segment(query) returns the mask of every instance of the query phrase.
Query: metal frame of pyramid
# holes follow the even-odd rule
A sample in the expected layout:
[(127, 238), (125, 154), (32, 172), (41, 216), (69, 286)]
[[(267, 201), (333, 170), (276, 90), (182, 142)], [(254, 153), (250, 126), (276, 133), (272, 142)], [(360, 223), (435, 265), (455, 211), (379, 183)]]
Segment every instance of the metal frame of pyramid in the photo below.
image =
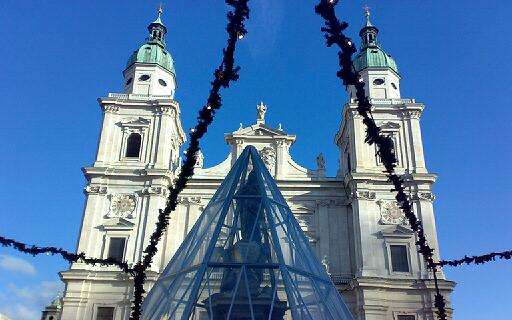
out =
[(328, 319), (343, 320), (354, 319), (326, 271), (313, 252), (307, 239), (255, 148), (249, 145), (244, 150), (227, 176), (143, 302), (143, 320), (193, 319), (228, 320)]

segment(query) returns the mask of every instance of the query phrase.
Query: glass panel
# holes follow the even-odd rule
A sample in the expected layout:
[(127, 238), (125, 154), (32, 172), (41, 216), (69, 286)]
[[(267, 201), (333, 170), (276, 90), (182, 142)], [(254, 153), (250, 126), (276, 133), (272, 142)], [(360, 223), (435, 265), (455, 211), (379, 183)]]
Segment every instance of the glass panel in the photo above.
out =
[(109, 241), (108, 257), (120, 262), (123, 261), (124, 255), (125, 242), (126, 240), (125, 238), (117, 237), (111, 237)]
[(113, 307), (98, 307), (97, 309), (96, 320), (113, 320), (114, 318), (114, 314), (115, 308)]
[(391, 258), (392, 266), (392, 270), (396, 272), (409, 272), (408, 256), (407, 251), (407, 246), (403, 245), (390, 245)]
[(244, 151), (209, 204), (203, 212), (179, 249), (160, 277), (144, 302), (142, 320), (179, 319), (259, 320), (320, 319), (352, 320), (351, 315), (323, 267), (312, 252), (307, 239), (256, 151), (253, 147), (248, 147)]

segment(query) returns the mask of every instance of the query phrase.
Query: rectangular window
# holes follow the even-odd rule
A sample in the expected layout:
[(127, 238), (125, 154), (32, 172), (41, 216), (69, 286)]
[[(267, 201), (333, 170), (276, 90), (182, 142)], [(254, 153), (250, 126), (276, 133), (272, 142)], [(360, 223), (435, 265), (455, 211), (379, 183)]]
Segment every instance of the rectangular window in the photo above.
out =
[(392, 271), (397, 272), (409, 272), (409, 266), (408, 259), (407, 246), (403, 245), (390, 245)]
[[(391, 131), (383, 131), (382, 134), (383, 136), (391, 138), (391, 145), (392, 151), (395, 156), (397, 161), (397, 165), (400, 166), (400, 156), (398, 151), (397, 148), (399, 148), (398, 141), (398, 133)], [(375, 146), (375, 150), (377, 165), (382, 165), (382, 161), (380, 156), (378, 153), (379, 150), (377, 146)]]
[(114, 314), (115, 308), (113, 307), (98, 307), (97, 309), (96, 320), (114, 320)]
[(416, 317), (413, 315), (397, 315), (397, 320), (416, 320)]
[(106, 257), (111, 258), (112, 258), (120, 262), (122, 262), (124, 258), (124, 252), (126, 240), (126, 238), (120, 237), (111, 237), (109, 243), (108, 256)]

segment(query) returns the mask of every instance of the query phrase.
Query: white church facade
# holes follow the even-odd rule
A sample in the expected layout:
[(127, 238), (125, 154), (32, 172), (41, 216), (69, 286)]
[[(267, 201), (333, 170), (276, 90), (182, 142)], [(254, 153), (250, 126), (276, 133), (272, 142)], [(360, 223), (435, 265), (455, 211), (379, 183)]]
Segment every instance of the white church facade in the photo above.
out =
[[(375, 149), (364, 142), (365, 127), (356, 110), (357, 104), (352, 90), (348, 87), (349, 101), (341, 108), (342, 120), (338, 128), (333, 128), (335, 146), (339, 149), (339, 167), (336, 176), (327, 176), (323, 156), (318, 154), (316, 168), (304, 168), (291, 158), (290, 149), (296, 140), (295, 136), (265, 122), (267, 107), (262, 102), (255, 108), (256, 119), (253, 125), (239, 128), (224, 137), (228, 145), (226, 160), (216, 166), (204, 168), (201, 153), (193, 177), (179, 197), (179, 205), (171, 215), (169, 227), (159, 244), (159, 249), (147, 277), (147, 291), (176, 251), (245, 146), (252, 145), (256, 147), (309, 240), (356, 319), (365, 320), (435, 320), (433, 281), (415, 245), (415, 238), (394, 198)], [(159, 209), (164, 208), (169, 187), (180, 171), (180, 151), (186, 141), (180, 118), (180, 105), (174, 98), (176, 79), (173, 60), (165, 45), (166, 28), (161, 19), (161, 10), (157, 19), (148, 26), (149, 38), (130, 58), (124, 72), (124, 92), (97, 99), (104, 115), (96, 158), (92, 166), (83, 168), (87, 183), (85, 190), (86, 200), (77, 251), (93, 257), (112, 257), (133, 264), (140, 260), (155, 225)], [(424, 157), (420, 121), (424, 106), (413, 99), (402, 99), (400, 92), (400, 76), (395, 62), (381, 47), (377, 40), (378, 29), (371, 24), (367, 13), (367, 21), (360, 33), (362, 40), (361, 50), (355, 58), (354, 66), (362, 75), (374, 107), (373, 114), (378, 126), (393, 139), (398, 160), (397, 172), (404, 175), (415, 212), (422, 221), (430, 244), (439, 253), (435, 223), (432, 188), (437, 176), (427, 171)], [(128, 320), (132, 296), (132, 281), (116, 267), (103, 267), (74, 262), (69, 269), (60, 273), (65, 289), (59, 316), (61, 320)], [(451, 317), (450, 296), (455, 284), (441, 276), (440, 287), (448, 302), (448, 310)]]

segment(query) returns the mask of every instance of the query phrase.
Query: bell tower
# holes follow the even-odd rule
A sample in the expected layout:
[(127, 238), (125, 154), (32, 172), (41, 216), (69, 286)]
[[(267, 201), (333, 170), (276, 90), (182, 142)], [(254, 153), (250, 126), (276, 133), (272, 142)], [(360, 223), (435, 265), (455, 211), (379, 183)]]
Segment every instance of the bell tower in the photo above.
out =
[[(369, 97), (377, 99), (400, 99), (400, 77), (395, 60), (387, 53), (382, 48), (378, 40), (379, 29), (374, 26), (370, 20), (370, 11), (366, 6), (365, 11), (365, 24), (359, 33), (361, 40), (361, 49), (354, 59), (354, 67), (360, 74), (365, 84), (365, 90)], [(355, 93), (354, 88), (349, 88), (349, 92), (350, 98), (355, 98)]]
[[(334, 140), (340, 151), (338, 178), (343, 181), (348, 194), (351, 211), (352, 267), (354, 277), (351, 286), (360, 308), (353, 313), (357, 319), (373, 320), (402, 319), (433, 319), (433, 284), (422, 257), (416, 250), (416, 235), (410, 228), (392, 193), (392, 185), (388, 182), (375, 145), (369, 145), (365, 142), (366, 128), (357, 110), (355, 88), (348, 86), (349, 101), (343, 108), (342, 122)], [(430, 245), (435, 251), (436, 259), (439, 254), (433, 206), (435, 197), (431, 190), (438, 176), (427, 171), (424, 157), (420, 121), (425, 106), (412, 99), (402, 99), (400, 91), (400, 76), (395, 60), (383, 50), (378, 38), (379, 30), (370, 22), (370, 14), (367, 8), (365, 12), (366, 21), (360, 32), (361, 40), (361, 49), (354, 59), (353, 66), (365, 83), (365, 91), (371, 101), (373, 118), (384, 134), (392, 139), (398, 161), (396, 172), (406, 180), (407, 190), (416, 215), (423, 222), (426, 235)], [(454, 286), (453, 282), (447, 281), (441, 273), (441, 291), (448, 296)]]
[[(162, 10), (158, 9), (158, 18), (148, 26), (149, 36), (145, 43), (130, 56), (124, 73), (124, 93), (112, 93), (98, 99), (103, 115), (103, 122), (100, 134), (96, 158), (93, 165), (82, 169), (87, 182), (84, 190), (86, 198), (77, 251), (98, 258), (114, 258), (132, 265), (140, 260), (155, 226), (159, 210), (165, 207), (168, 187), (174, 179), (179, 165), (179, 149), (186, 139), (180, 120), (180, 105), (174, 100), (175, 80), (174, 62), (165, 47), (166, 26), (161, 21)], [(90, 266), (79, 262), (71, 265), (70, 269), (60, 273), (66, 285), (61, 320), (128, 319), (133, 283), (116, 267)], [(158, 254), (147, 276), (150, 282), (167, 260), (165, 253), (166, 241), (161, 241)]]
[(149, 34), (145, 42), (139, 49), (134, 51), (127, 63), (126, 68), (123, 73), (124, 77), (124, 92), (129, 94), (154, 95), (167, 95), (174, 97), (176, 86), (176, 79), (173, 58), (166, 49), (166, 39), (167, 29), (161, 20), (162, 10), (160, 6), (156, 20), (148, 25)]

